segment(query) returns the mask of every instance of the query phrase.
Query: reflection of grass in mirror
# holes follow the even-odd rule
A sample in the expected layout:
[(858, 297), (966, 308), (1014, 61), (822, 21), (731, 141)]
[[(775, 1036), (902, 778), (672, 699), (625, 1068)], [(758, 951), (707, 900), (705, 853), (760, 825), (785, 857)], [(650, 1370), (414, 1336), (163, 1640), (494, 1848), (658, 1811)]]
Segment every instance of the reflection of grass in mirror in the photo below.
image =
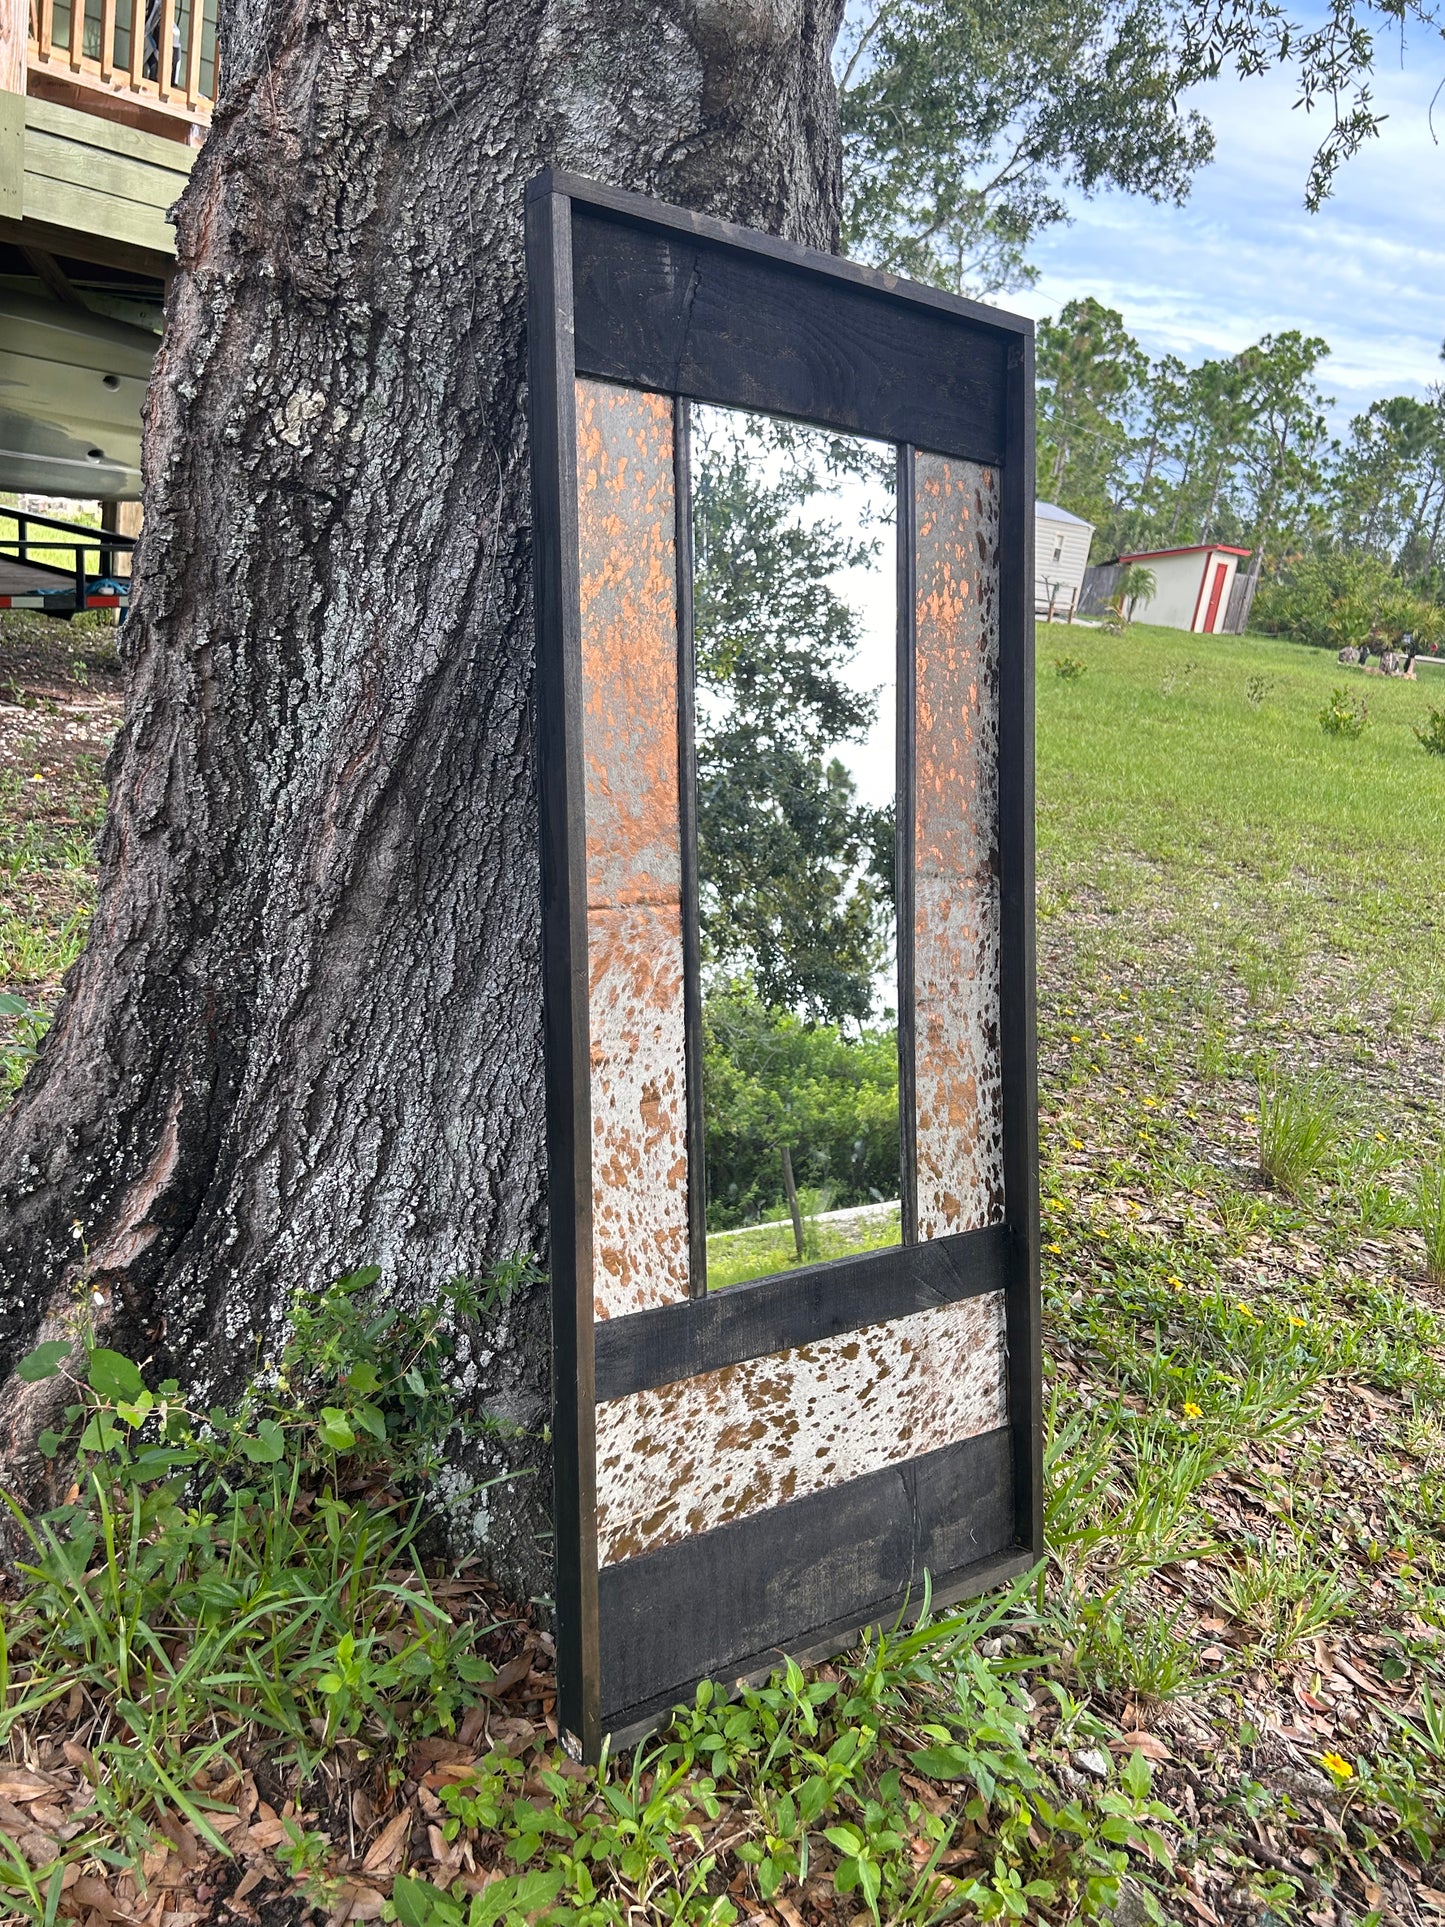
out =
[(797, 1258), (792, 1225), (787, 1217), (738, 1230), (709, 1234), (707, 1242), (707, 1273), (709, 1290), (716, 1290), (812, 1264), (897, 1245), (900, 1240), (899, 1206), (894, 1204), (804, 1218), (805, 1257)]

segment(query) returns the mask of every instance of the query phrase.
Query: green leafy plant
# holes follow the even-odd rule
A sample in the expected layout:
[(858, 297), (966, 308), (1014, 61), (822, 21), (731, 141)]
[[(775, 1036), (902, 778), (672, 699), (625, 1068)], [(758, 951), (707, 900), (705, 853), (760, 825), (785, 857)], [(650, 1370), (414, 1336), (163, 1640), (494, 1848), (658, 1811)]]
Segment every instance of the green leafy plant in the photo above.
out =
[(10, 992), (0, 992), (0, 1025), (10, 1028), (9, 1040), (0, 1039), (0, 1098), (16, 1090), (35, 1059), (40, 1041), (49, 1029), (51, 1020), (48, 1012), (32, 1007), (26, 998)]
[(1066, 682), (1076, 681), (1086, 673), (1087, 666), (1084, 660), (1063, 654), (1054, 658), (1054, 670), (1057, 678)]
[(1414, 735), (1428, 754), (1445, 756), (1445, 710), (1431, 706), (1428, 710), (1428, 722), (1424, 725), (1413, 725)]
[(1341, 688), (1333, 688), (1327, 703), (1320, 710), (1318, 718), (1321, 729), (1328, 735), (1352, 739), (1362, 735), (1368, 723), (1368, 706), (1363, 698), (1352, 698), (1348, 690)]

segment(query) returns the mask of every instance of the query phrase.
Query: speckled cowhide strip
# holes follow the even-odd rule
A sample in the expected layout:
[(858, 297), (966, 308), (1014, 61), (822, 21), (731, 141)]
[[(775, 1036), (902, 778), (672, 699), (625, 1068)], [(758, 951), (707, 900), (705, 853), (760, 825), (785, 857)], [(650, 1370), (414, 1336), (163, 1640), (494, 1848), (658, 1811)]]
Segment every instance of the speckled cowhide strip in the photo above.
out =
[(577, 382), (580, 594), (586, 787), (595, 1314), (604, 1319), (687, 1298), (689, 1273), (677, 705), (677, 612), (672, 400), (589, 379)]
[(915, 914), (914, 932), (918, 1226), (925, 1240), (999, 1222), (1003, 1214), (1002, 1113), (1000, 1034), (1000, 913), (997, 859), (998, 775), (998, 581), (999, 489), (996, 469), (922, 453), (915, 464), (917, 516)]
[(994, 1292), (864, 1328), (604, 1403), (597, 1408), (598, 1563), (607, 1566), (996, 1428), (1006, 1421), (1003, 1294)]

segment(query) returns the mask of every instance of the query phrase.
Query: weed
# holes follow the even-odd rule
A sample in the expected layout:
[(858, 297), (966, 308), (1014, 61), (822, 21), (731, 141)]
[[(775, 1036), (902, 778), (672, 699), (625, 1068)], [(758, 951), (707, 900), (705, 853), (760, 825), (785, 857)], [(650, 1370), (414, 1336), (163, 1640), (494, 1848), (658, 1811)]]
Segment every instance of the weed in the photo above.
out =
[(1347, 1611), (1353, 1591), (1328, 1564), (1273, 1539), (1266, 1545), (1248, 1551), (1239, 1562), (1224, 1569), (1216, 1580), (1216, 1598), (1228, 1615), (1254, 1632), (1266, 1657), (1275, 1665), (1284, 1665), (1301, 1645), (1323, 1632)]
[(1054, 670), (1057, 678), (1066, 682), (1074, 682), (1084, 675), (1087, 665), (1082, 659), (1065, 655), (1054, 658)]
[(1252, 709), (1258, 710), (1274, 686), (1274, 680), (1259, 673), (1249, 676), (1245, 689), (1246, 700)]
[(9, 992), (0, 992), (0, 1023), (10, 1027), (9, 1039), (0, 1038), (0, 1100), (9, 1095), (18, 1087), (36, 1056), (40, 1042), (48, 1030), (51, 1022), (49, 1013), (34, 1007), (24, 998)]
[(1320, 1173), (1334, 1152), (1339, 1134), (1339, 1098), (1332, 1081), (1319, 1075), (1292, 1077), (1275, 1070), (1265, 1070), (1258, 1080), (1259, 1169), (1265, 1181), (1290, 1197), (1298, 1197), (1303, 1187)]
[(1431, 706), (1428, 710), (1428, 722), (1424, 725), (1414, 725), (1414, 735), (1428, 754), (1445, 755), (1445, 711)]
[(1347, 688), (1336, 688), (1331, 691), (1329, 700), (1320, 711), (1318, 719), (1321, 729), (1328, 735), (1353, 739), (1362, 736), (1368, 721), (1368, 706), (1364, 698), (1352, 698)]

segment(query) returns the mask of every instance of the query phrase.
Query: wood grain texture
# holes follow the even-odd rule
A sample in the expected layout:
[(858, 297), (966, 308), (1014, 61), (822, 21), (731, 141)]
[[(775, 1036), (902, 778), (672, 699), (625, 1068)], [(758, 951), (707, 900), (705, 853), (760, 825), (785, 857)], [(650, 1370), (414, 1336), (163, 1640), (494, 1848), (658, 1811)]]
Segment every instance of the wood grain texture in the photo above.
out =
[(709, 238), (641, 228), (604, 210), (578, 206), (573, 217), (578, 369), (708, 401), (784, 414), (885, 439), (931, 442), (988, 462), (1001, 458), (1006, 337), (1001, 330), (923, 305), (895, 301), (888, 289), (854, 285), (801, 263), (777, 261), (722, 247)]
[(599, 1405), (597, 1413), (598, 1557), (604, 1567), (910, 1459), (1003, 1425), (1006, 1415), (1002, 1293), (989, 1293), (745, 1362)]
[(577, 382), (578, 520), (587, 872), (595, 1315), (601, 1319), (687, 1298), (690, 1273), (687, 1203), (686, 1101), (677, 712), (677, 596), (672, 403), (668, 398), (594, 381)]
[(609, 1567), (598, 1575), (603, 1724), (618, 1736), (636, 1737), (634, 1721), (662, 1716), (704, 1676), (728, 1682), (777, 1664), (779, 1648), (804, 1653), (840, 1649), (866, 1622), (890, 1622), (908, 1607), (919, 1610), (925, 1571), (941, 1604), (1028, 1569), (1032, 1554), (1007, 1556), (1015, 1541), (1009, 1433), (1000, 1428)]
[(913, 968), (915, 991), (918, 1234), (925, 1240), (1001, 1222), (1004, 1207), (998, 848), (999, 664), (999, 490), (996, 470), (923, 452), (916, 457), (916, 642)]

